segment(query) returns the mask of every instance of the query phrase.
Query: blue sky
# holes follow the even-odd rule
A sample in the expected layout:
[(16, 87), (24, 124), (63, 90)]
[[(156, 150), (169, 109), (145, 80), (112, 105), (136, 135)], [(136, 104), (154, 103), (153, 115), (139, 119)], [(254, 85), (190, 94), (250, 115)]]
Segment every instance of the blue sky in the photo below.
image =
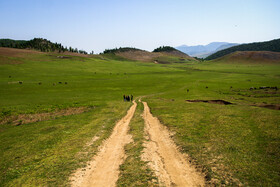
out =
[(246, 43), (258, 41), (265, 41), (280, 38), (280, 0), (0, 0), (0, 38), (22, 39), (27, 40), (37, 37), (42, 37), (52, 41), (61, 43), (66, 46), (70, 46), (89, 51), (93, 50), (98, 53), (105, 49), (119, 47), (134, 47), (144, 49), (150, 51), (159, 46), (168, 45), (176, 47), (183, 44), (192, 45), (207, 44), (214, 41), (242, 43)]

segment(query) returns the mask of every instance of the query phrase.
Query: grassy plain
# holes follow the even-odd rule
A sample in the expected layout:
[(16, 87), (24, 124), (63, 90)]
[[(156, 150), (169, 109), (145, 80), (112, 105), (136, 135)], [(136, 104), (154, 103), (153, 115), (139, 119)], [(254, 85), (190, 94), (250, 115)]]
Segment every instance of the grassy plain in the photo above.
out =
[[(152, 113), (156, 116), (175, 133), (173, 137), (176, 142), (205, 172), (208, 180), (220, 184), (242, 184), (253, 186), (279, 185), (279, 168), (280, 145), (279, 110), (272, 110), (251, 105), (274, 104), (280, 104), (280, 92), (273, 90), (249, 90), (250, 87), (271, 86), (280, 86), (280, 64), (263, 64), (220, 62), (194, 62), (190, 61), (182, 63), (160, 64), (138, 62), (108, 55), (104, 56), (58, 58), (61, 54), (49, 53), (35, 53), (21, 56), (13, 57), (2, 55), (0, 59), (0, 106), (1, 120), (8, 116), (29, 113), (51, 112), (60, 109), (75, 107), (87, 107), (91, 110), (81, 114), (59, 117), (55, 119), (16, 126), (5, 124), (0, 126), (0, 186), (23, 185), (66, 185), (70, 174), (93, 155), (96, 151), (102, 140), (108, 137), (116, 121), (124, 116), (130, 104), (122, 101), (122, 94), (132, 94), (148, 102)], [(117, 184), (131, 184), (139, 176), (141, 180), (150, 179), (145, 168), (139, 171), (138, 175), (131, 176), (131, 172), (136, 171), (138, 166), (141, 162), (138, 157), (142, 149), (140, 145), (143, 139), (142, 130), (144, 122), (139, 118), (142, 108), (139, 104), (135, 117), (131, 125), (131, 133), (135, 140), (136, 144), (129, 144), (126, 148), (128, 159), (121, 168), (121, 177)], [(188, 103), (185, 99), (222, 99), (234, 103), (234, 105), (222, 105), (206, 103)], [(91, 145), (84, 147), (96, 134), (100, 138)], [(136, 165), (130, 164), (135, 161)], [(17, 83), (22, 80), (22, 84)]]

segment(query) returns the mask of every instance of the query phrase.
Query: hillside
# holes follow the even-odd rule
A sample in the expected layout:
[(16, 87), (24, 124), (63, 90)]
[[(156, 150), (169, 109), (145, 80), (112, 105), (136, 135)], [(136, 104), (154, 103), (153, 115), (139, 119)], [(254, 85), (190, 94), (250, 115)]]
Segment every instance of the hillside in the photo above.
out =
[(273, 40), (265, 42), (260, 42), (245, 44), (240, 45), (228, 48), (217, 52), (207, 57), (206, 60), (212, 60), (223, 56), (237, 51), (265, 51), (280, 52), (280, 39), (277, 39)]
[(200, 58), (204, 58), (220, 50), (228, 48), (239, 44), (234, 43), (220, 42), (213, 42), (206, 45), (201, 45), (191, 46), (183, 45), (176, 47), (176, 49), (182, 52), (191, 56)]
[[(86, 57), (69, 56), (62, 53), (0, 47), (0, 166), (0, 186), (70, 186), (72, 173), (79, 171), (85, 172), (95, 168), (91, 164), (96, 155), (107, 165), (114, 163), (120, 168), (116, 186), (158, 186), (157, 177), (147, 163), (152, 163), (147, 156), (147, 162), (140, 159), (146, 155), (157, 155), (157, 146), (162, 144), (156, 138), (166, 134), (164, 129), (172, 130), (173, 143), (164, 138), (166, 156), (175, 152), (169, 145), (177, 145), (182, 153), (189, 155), (189, 163), (202, 170), (206, 177), (206, 183), (215, 186), (275, 186), (279, 185), (279, 163), (280, 151), (279, 140), (280, 136), (279, 125), (279, 100), (280, 96), (279, 81), (280, 63), (255, 65), (249, 64), (211, 63), (207, 62), (195, 63), (173, 63), (166, 65), (128, 60), (113, 54), (93, 55)], [(120, 54), (137, 54), (157, 55), (158, 63), (169, 62), (180, 62), (180, 57), (166, 55), (175, 51), (150, 52), (134, 49), (124, 49)], [(133, 113), (129, 108), (136, 105), (123, 100), (123, 95), (132, 95), (138, 104)], [(157, 118), (163, 128), (160, 132), (150, 136), (152, 128), (147, 128), (147, 124), (158, 129), (159, 125), (152, 122)], [(100, 150), (112, 150), (102, 148), (104, 141), (111, 149), (124, 151), (104, 151), (108, 157), (100, 156)], [(124, 162), (112, 162), (116, 158), (122, 158)], [(151, 148), (151, 154), (146, 154), (146, 148)], [(105, 175), (94, 175), (108, 178), (112, 174)], [(168, 162), (160, 162), (165, 169)], [(175, 171), (184, 171), (182, 167)], [(138, 101), (140, 97), (145, 104)], [(96, 170), (105, 173), (103, 169)], [(175, 161), (176, 157), (168, 160)], [(115, 146), (118, 141), (120, 146)], [(85, 54), (71, 53), (77, 55)]]
[(160, 47), (156, 49), (152, 52), (150, 52), (143, 50), (134, 48), (126, 47), (122, 48), (110, 49), (105, 50), (103, 54), (113, 54), (117, 56), (121, 57), (125, 59), (140, 61), (149, 62), (161, 63), (182, 62), (183, 62), (191, 60), (197, 61), (195, 59), (179, 51), (174, 48), (170, 47), (166, 46), (168, 47)]
[(0, 40), (0, 47), (5, 47), (23, 49), (29, 49), (38, 50), (42, 52), (55, 52), (53, 51), (62, 52), (67, 52), (65, 51), (71, 52), (85, 54), (87, 54), (87, 52), (83, 50), (78, 50), (76, 47), (75, 49), (71, 47), (68, 48), (59, 43), (54, 43), (46, 39), (40, 38), (35, 38), (33, 39), (28, 41), (22, 40), (1, 39)]
[(48, 55), (56, 58), (63, 59), (75, 57), (90, 57), (93, 55), (84, 54), (80, 53), (76, 53), (67, 51), (58, 53), (54, 52), (43, 52), (36, 50), (25, 49), (21, 49), (5, 47), (0, 47), (0, 64), (18, 64), (22, 62), (23, 60), (21, 59), (26, 59), (30, 58), (28, 56), (32, 55), (32, 56), (37, 54), (38, 55), (48, 54)]
[(213, 61), (220, 61), (233, 63), (237, 62), (252, 63), (275, 63), (280, 62), (280, 52), (261, 51), (237, 51), (216, 59)]
[(0, 39), (0, 47), (8, 47), (15, 48), (19, 48), (28, 41), (23, 40), (19, 40), (5, 39)]
[(162, 46), (160, 47), (159, 47), (153, 50), (153, 53), (158, 53), (166, 55), (174, 56), (184, 58), (191, 59), (195, 59), (186, 54), (172, 47), (168, 46)]

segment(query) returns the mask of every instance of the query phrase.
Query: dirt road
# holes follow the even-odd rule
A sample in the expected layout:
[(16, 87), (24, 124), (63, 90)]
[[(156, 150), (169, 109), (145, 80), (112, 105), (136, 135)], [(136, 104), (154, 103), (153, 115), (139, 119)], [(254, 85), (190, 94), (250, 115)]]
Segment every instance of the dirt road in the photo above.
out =
[(197, 172), (194, 166), (190, 165), (187, 156), (180, 153), (176, 146), (170, 137), (170, 134), (165, 126), (162, 125), (156, 117), (153, 117), (148, 106), (146, 102), (143, 102), (144, 106), (144, 110), (143, 117), (145, 121), (145, 130), (148, 137), (148, 141), (144, 144), (145, 148), (142, 157), (143, 160), (149, 162), (149, 166), (153, 169), (159, 180), (160, 185), (167, 186), (204, 186), (205, 184), (204, 176), (201, 173)]
[(75, 173), (71, 179), (72, 181), (71, 186), (84, 186), (82, 187), (91, 186), (115, 186), (118, 178), (119, 172), (119, 167), (123, 162), (125, 158), (125, 153), (124, 146), (132, 141), (132, 137), (128, 134), (129, 126), (130, 121), (134, 114), (137, 104), (133, 101), (133, 106), (128, 110), (127, 115), (118, 122), (115, 127), (111, 135), (101, 146), (97, 154), (88, 165), (86, 168), (81, 168)]

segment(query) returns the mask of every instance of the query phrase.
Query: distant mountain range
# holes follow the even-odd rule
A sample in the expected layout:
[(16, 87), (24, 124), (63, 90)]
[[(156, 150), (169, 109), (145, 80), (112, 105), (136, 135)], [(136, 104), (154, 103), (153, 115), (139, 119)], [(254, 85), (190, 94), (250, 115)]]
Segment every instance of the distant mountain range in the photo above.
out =
[(183, 45), (176, 47), (176, 49), (193, 57), (204, 58), (208, 57), (208, 56), (217, 52), (218, 51), (229, 48), (240, 44), (235, 43), (221, 42), (213, 42), (206, 45), (201, 45), (191, 46)]

